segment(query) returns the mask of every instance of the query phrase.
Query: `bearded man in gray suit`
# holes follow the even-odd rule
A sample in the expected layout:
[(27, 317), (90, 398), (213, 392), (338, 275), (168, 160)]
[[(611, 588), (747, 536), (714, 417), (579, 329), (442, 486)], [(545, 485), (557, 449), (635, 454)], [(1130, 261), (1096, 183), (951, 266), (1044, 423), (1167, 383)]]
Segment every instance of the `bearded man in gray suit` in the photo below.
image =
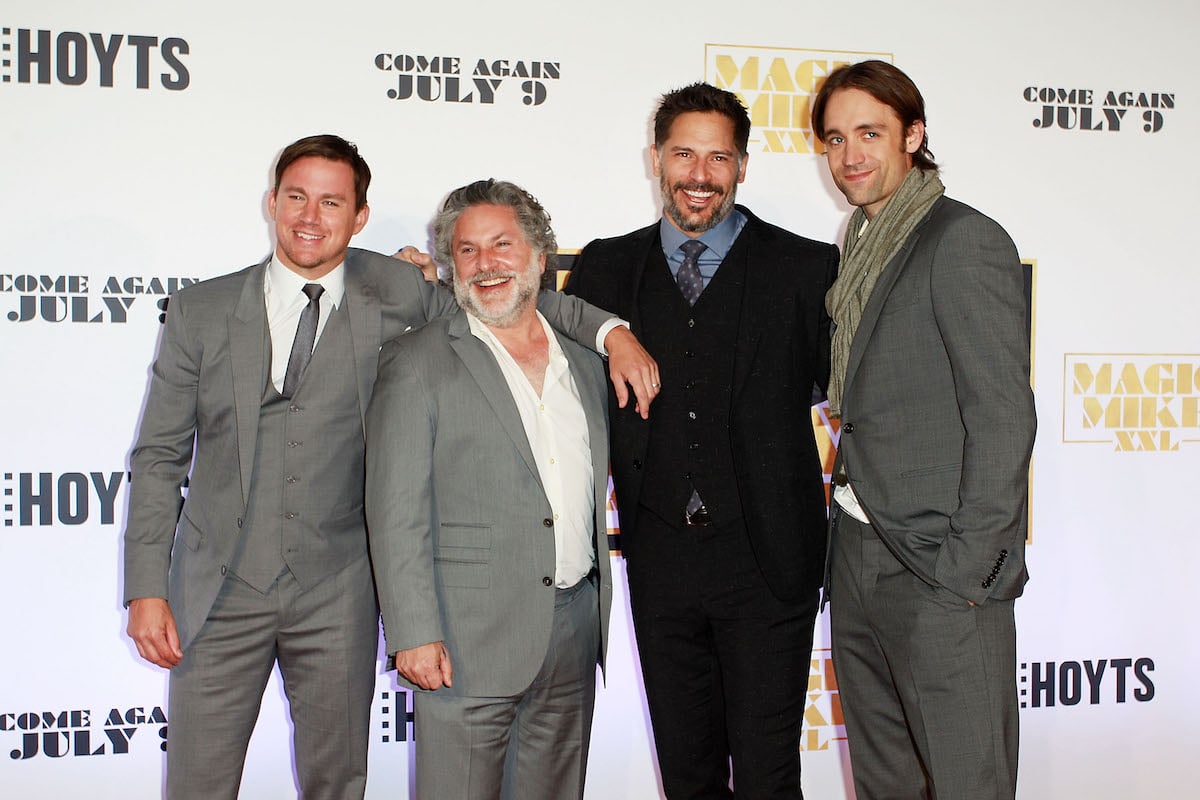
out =
[(1027, 579), (1024, 556), (1028, 468), (1036, 424), (1029, 374), (1028, 318), (1020, 263), (1013, 243), (999, 224), (945, 195), (925, 135), (924, 100), (908, 76), (884, 61), (866, 61), (831, 72), (813, 103), (813, 130), (825, 145), (831, 175), (856, 211), (847, 228), (840, 273), (826, 300), (834, 323), (830, 407), (842, 420), (834, 477), (830, 554), (825, 596), (831, 604), (832, 646), (858, 799), (990, 800), (1014, 797), (1018, 741), (1014, 604)]
[(557, 249), (547, 214), (531, 195), (511, 183), (485, 179), (451, 192), (434, 224), (439, 260), (453, 264), (453, 287), (462, 311), (385, 344), (367, 423), (367, 518), (388, 650), (404, 683), (415, 691), (416, 787), (421, 798), (559, 800), (582, 797), (595, 694), (596, 664), (603, 661), (612, 590), (605, 509), (608, 464), (607, 387), (596, 356), (553, 332), (534, 305), (537, 288)]
[[(172, 298), (132, 463), (133, 481), (125, 539), (125, 600), (129, 610), (128, 632), (144, 659), (170, 670), (167, 797), (207, 800), (237, 796), (247, 746), (270, 671), (278, 663), (291, 710), (299, 791), (306, 799), (363, 797), (370, 712), (376, 669), (378, 612), (369, 564), (364, 509), (364, 418), (375, 384), (380, 342), (456, 308), (452, 296), (427, 282), (415, 267), (347, 245), (367, 222), (370, 170), (352, 143), (326, 134), (299, 140), (280, 153), (268, 205), (278, 241), (273, 257), (253, 267), (189, 287)], [(611, 318), (554, 293), (539, 299), (548, 318), (585, 342), (603, 342), (613, 351), (609, 369), (623, 390), (629, 376), (644, 412), (653, 394), (654, 367), (625, 328), (609, 330)], [(186, 501), (180, 489), (191, 472)]]

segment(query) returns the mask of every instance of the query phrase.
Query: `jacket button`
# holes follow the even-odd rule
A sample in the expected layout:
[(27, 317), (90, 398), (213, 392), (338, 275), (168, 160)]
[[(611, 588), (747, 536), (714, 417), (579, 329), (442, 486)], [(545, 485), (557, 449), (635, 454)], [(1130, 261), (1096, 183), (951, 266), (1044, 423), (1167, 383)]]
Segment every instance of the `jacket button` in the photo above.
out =
[(239, 517), (236, 521), (237, 526), (239, 529), (243, 527), (243, 519)]
[(227, 567), (223, 565), (220, 569), (220, 574), (223, 576), (227, 574)]
[(542, 578), (542, 582), (544, 586), (549, 587), (553, 585), (553, 579), (548, 576)]
[(845, 422), (841, 427), (841, 432), (847, 434), (853, 433), (854, 427), (853, 422)]
[(553, 520), (550, 518), (546, 518), (544, 519), (543, 520), (543, 525), (548, 528), (553, 526)]
[(638, 459), (633, 459), (632, 465), (634, 470), (642, 470), (642, 462)]

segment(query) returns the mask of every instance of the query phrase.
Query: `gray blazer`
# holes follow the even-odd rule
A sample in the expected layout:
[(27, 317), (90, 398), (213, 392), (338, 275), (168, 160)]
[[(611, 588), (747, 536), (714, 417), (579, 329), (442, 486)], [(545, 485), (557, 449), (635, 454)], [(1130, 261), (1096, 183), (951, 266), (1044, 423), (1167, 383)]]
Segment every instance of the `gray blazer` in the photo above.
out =
[(1036, 425), (1034, 402), (1029, 380), (1030, 359), (1027, 315), (1019, 258), (1011, 239), (997, 223), (967, 206), (943, 196), (937, 202), (884, 271), (872, 293), (852, 343), (846, 378), (837, 469), (843, 467), (859, 500), (885, 543), (918, 577), (978, 604), (990, 598), (1010, 599), (1020, 595), (1027, 578), (1024, 556), (1027, 521), (1028, 468)]
[[(465, 311), (384, 345), (375, 394), (367, 415), (367, 512), (372, 557), (389, 654), (435, 641), (445, 641), (454, 671), (453, 687), (438, 691), (460, 696), (511, 696), (530, 685), (547, 653), (554, 607), (555, 548), (551, 512), (515, 402), (491, 351), (471, 333)], [(596, 658), (603, 667), (612, 590), (606, 519), (608, 468), (607, 390), (601, 363), (595, 355), (559, 336), (586, 413), (594, 479), (595, 516), (594, 537), (599, 571), (601, 646)]]
[[(185, 650), (207, 617), (236, 550), (253, 478), (259, 411), (271, 364), (262, 280), (270, 259), (244, 270), (187, 287), (171, 298), (137, 441), (131, 455), (132, 480), (125, 540), (124, 598), (167, 597)], [(365, 415), (375, 382), (381, 342), (456, 308), (452, 294), (427, 282), (414, 266), (375, 253), (351, 248), (345, 260), (345, 306), (354, 347), (359, 415)], [(538, 305), (549, 320), (589, 345), (609, 315), (553, 293), (543, 293)], [(357, 555), (366, 555), (365, 518), (304, 556), (308, 567), (333, 574)], [(358, 485), (343, 486), (337, 504), (361, 510), (363, 487)], [(191, 473), (185, 501), (180, 489)]]

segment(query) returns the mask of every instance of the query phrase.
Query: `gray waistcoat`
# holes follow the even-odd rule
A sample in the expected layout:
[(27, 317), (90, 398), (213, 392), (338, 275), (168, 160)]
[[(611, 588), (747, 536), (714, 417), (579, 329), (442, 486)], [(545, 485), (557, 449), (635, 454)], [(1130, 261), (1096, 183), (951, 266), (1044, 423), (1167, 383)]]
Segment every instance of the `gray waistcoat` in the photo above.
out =
[(264, 593), (285, 570), (289, 570), (306, 590), (367, 552), (363, 505), (364, 439), (356, 383), (352, 338), (344, 302), (329, 318), (299, 388), (290, 400), (282, 398), (268, 378), (260, 411), (257, 445), (246, 519), (232, 567), (234, 574)]

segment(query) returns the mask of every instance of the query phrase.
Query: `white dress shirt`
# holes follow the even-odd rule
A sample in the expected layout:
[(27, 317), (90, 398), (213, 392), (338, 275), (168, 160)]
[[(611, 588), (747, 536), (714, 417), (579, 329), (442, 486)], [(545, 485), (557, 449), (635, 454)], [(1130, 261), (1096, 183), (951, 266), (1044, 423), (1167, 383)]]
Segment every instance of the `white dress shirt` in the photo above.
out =
[(311, 280), (299, 275), (281, 263), (276, 254), (265, 272), (264, 287), (267, 320), (271, 342), (271, 379), (277, 391), (282, 393), (288, 362), (302, 312), (309, 301), (302, 288), (309, 283), (318, 283), (325, 288), (319, 300), (320, 310), (314, 344), (315, 350), (330, 314), (340, 305), (344, 297), (344, 262), (319, 279)]
[(541, 397), (537, 394), (517, 362), (486, 325), (468, 313), (471, 332), (487, 345), (495, 357), (517, 407), (553, 515), (556, 559), (555, 583), (558, 588), (567, 588), (576, 584), (590, 572), (594, 564), (593, 532), (595, 525), (594, 479), (587, 421), (577, 387), (571, 374), (568, 361), (547, 321), (537, 313), (549, 344), (549, 360), (544, 377)]

